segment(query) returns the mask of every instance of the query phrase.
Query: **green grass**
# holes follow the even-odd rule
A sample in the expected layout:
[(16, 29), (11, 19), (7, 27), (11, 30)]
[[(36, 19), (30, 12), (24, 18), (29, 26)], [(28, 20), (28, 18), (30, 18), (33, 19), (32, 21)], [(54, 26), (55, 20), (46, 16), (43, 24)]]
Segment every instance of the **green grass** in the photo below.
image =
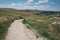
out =
[[(37, 34), (36, 35), (38, 34), (38, 36), (42, 36), (41, 35), (45, 37), (49, 40), (60, 40), (59, 36), (60, 38), (60, 27), (54, 26), (53, 27), (52, 22), (56, 21), (54, 18), (54, 15), (49, 15), (47, 16), (38, 16), (41, 18), (37, 18), (31, 17), (33, 18), (27, 17), (25, 18), (24, 23), (27, 24), (28, 24), (27, 27), (31, 29), (31, 28), (35, 30), (36, 30)], [(36, 21), (38, 20), (44, 20), (42, 21)], [(31, 26), (28, 26), (29, 24)], [(52, 18), (54, 19), (50, 19), (51, 18)], [(52, 26), (49, 26), (50, 25)]]
[(14, 13), (16, 14), (12, 13), (12, 14), (7, 11), (1, 10), (0, 11), (0, 16), (1, 14), (0, 19), (0, 40), (5, 40), (5, 37), (7, 33), (9, 27), (14, 20), (22, 19), (22, 17), (18, 14)]
[(20, 19), (23, 18), (17, 15), (16, 17), (12, 16), (10, 17), (5, 21), (1, 23), (0, 24), (0, 40), (4, 40), (5, 37), (8, 29), (10, 25), (14, 20)]
[[(10, 11), (12, 10), (8, 11), (10, 10), (0, 10), (0, 40), (4, 40), (5, 36), (6, 36), (7, 30), (8, 29), (10, 25), (14, 20), (21, 19), (23, 18), (24, 19), (23, 23), (26, 24), (27, 27), (32, 30), (35, 30), (36, 34), (37, 37), (41, 37), (40, 36), (47, 38), (49, 40), (60, 40), (60, 27), (58, 26), (52, 25), (52, 22), (56, 22), (54, 21), (60, 22), (60, 20), (56, 20), (54, 19), (55, 15), (39, 15), (31, 14), (34, 12), (23, 12), (15, 10)], [(50, 19), (51, 18), (53, 19)], [(44, 21), (41, 21), (42, 20)], [(50, 25), (52, 26), (49, 26)]]

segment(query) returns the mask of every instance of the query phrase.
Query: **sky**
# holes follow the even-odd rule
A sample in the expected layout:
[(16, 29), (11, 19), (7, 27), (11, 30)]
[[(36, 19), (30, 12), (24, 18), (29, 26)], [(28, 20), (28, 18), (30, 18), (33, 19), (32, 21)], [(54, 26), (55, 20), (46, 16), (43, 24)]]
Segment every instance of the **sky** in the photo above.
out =
[(0, 8), (11, 8), (23, 10), (26, 9), (38, 10), (42, 10), (55, 11), (60, 11), (60, 0), (0, 0)]

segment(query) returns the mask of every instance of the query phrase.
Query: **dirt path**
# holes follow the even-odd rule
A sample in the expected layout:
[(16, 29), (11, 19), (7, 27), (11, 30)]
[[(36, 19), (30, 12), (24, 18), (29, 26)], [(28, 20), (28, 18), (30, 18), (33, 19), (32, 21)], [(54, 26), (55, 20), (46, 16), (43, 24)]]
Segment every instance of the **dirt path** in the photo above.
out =
[(15, 20), (11, 25), (9, 29), (8, 27), (8, 32), (6, 37), (5, 40), (36, 40), (36, 38), (35, 34), (31, 31), (23, 24), (21, 19), (19, 20)]

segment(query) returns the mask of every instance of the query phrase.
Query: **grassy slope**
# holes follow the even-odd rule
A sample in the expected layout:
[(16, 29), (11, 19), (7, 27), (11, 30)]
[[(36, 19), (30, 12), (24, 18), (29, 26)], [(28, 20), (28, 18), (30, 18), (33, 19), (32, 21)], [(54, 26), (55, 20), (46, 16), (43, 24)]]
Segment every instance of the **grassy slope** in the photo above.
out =
[[(3, 40), (4, 39), (4, 35), (6, 33), (7, 29), (11, 23), (13, 22), (14, 20), (16, 20), (16, 19), (20, 19), (22, 16), (24, 20), (23, 22), (27, 25), (27, 27), (33, 30), (34, 29), (38, 33), (36, 34), (38, 38), (38, 36), (41, 36), (41, 35), (51, 40), (60, 40), (59, 36), (60, 37), (60, 30), (59, 29), (60, 28), (59, 26), (58, 27), (53, 25), (51, 25), (52, 22), (57, 21), (55, 19), (49, 19), (54, 17), (54, 15), (48, 15), (48, 16), (45, 16), (45, 15), (43, 16), (43, 15), (39, 15), (39, 16), (38, 15), (32, 14), (33, 12), (21, 12), (21, 11), (17, 11), (17, 10), (2, 10), (0, 9), (0, 40)], [(51, 26), (50, 26), (51, 25)], [(38, 35), (37, 34), (38, 34)]]

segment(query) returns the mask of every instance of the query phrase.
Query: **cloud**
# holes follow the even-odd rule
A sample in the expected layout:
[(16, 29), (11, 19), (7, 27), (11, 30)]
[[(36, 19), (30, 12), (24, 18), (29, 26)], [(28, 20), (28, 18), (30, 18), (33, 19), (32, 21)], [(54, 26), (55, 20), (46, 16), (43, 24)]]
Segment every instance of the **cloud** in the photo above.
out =
[(42, 3), (48, 3), (48, 0), (40, 0), (37, 2)]
[(12, 6), (17, 5), (14, 3), (9, 4)]
[(20, 3), (12, 3), (9, 5), (13, 6), (18, 5), (23, 5)]
[[(50, 5), (46, 5), (40, 4), (37, 2), (36, 1), (35, 5), (28, 5), (28, 3), (24, 4), (26, 3), (13, 3), (4, 5), (0, 5), (0, 8), (10, 8), (21, 9), (31, 9), (35, 10), (33, 9), (42, 10), (55, 10), (55, 8), (54, 8)], [(57, 8), (56, 10), (58, 10)], [(39, 5), (38, 6), (38, 4), (39, 4)], [(60, 10), (60, 9), (59, 8), (59, 10)]]
[(18, 5), (22, 5), (20, 2)]
[(26, 2), (31, 3), (33, 2), (33, 0), (29, 0)]
[(0, 5), (0, 8), (10, 8), (21, 9), (31, 9), (35, 10), (33, 9), (44, 10), (49, 10), (50, 8), (50, 6), (48, 5), (37, 5), (39, 6), (35, 5), (34, 6), (26, 5), (22, 5), (19, 3), (10, 3), (12, 4), (4, 5)]
[(33, 9), (44, 10), (49, 10), (50, 9), (50, 5), (40, 5), (38, 6), (33, 6)]
[(40, 3), (37, 2), (34, 4), (38, 5)]

